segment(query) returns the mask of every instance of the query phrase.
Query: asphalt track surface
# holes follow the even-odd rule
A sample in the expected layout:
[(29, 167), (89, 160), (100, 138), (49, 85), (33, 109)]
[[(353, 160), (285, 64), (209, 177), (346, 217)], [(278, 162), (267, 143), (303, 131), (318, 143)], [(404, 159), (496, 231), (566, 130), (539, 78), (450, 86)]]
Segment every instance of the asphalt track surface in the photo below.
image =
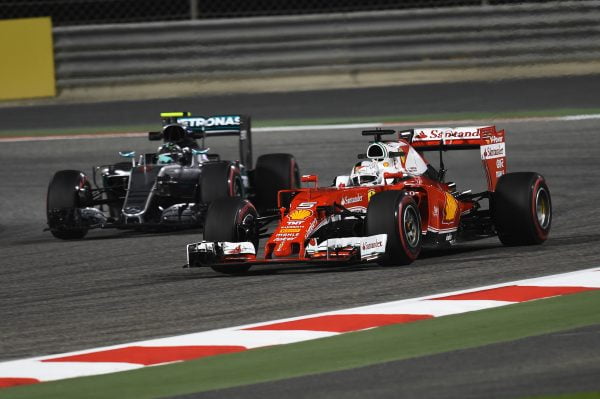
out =
[(61, 104), (26, 107), (0, 106), (0, 132), (36, 129), (134, 125), (145, 125), (159, 123), (159, 113), (167, 111), (190, 111), (196, 115), (235, 114), (250, 114), (255, 121), (318, 118), (341, 118), (416, 115), (421, 114), (479, 112), (493, 113), (583, 108), (600, 108), (600, 75), (549, 78), (410, 85), (391, 87), (382, 87), (277, 93), (257, 93), (187, 97), (138, 101), (123, 101), (77, 104)]
[[(181, 269), (185, 259), (185, 244), (201, 239), (200, 232), (152, 235), (108, 230), (91, 232), (85, 240), (61, 242), (42, 230), (45, 226), (45, 190), (54, 171), (69, 168), (89, 172), (92, 166), (118, 161), (117, 151), (127, 149), (149, 152), (157, 145), (139, 138), (96, 139), (17, 143), (3, 143), (0, 149), (0, 183), (0, 321), (0, 361), (213, 329), (413, 297), (593, 267), (600, 265), (599, 242), (600, 169), (598, 165), (600, 119), (565, 122), (505, 123), (509, 171), (538, 171), (547, 178), (554, 204), (554, 217), (551, 238), (541, 247), (503, 248), (495, 238), (469, 243), (448, 251), (425, 251), (419, 260), (407, 267), (388, 268), (375, 266), (332, 267), (296, 266), (262, 266), (241, 277), (224, 276), (207, 269)], [(358, 130), (262, 133), (254, 134), (255, 155), (268, 152), (293, 152), (304, 173), (318, 173), (322, 182), (330, 182), (336, 174), (348, 173), (358, 152), (364, 152), (365, 142)], [(447, 155), (448, 178), (457, 181), (459, 189), (483, 189), (483, 179), (477, 153), (456, 154)], [(225, 157), (236, 157), (236, 141), (218, 138), (209, 145)], [(374, 375), (365, 373), (362, 378), (364, 389), (379, 383)], [(545, 387), (560, 393), (564, 387), (559, 379), (550, 379)], [(516, 352), (508, 361), (518, 365), (521, 360)], [(474, 358), (489, 356), (486, 350), (472, 354)], [(453, 395), (460, 396), (461, 386), (455, 386)], [(578, 356), (578, 350), (574, 347), (567, 356)]]

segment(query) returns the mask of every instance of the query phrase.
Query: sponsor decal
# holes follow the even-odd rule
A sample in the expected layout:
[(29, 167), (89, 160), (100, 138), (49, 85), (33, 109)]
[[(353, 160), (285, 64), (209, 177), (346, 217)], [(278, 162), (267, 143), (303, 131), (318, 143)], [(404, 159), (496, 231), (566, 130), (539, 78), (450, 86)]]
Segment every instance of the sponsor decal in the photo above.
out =
[(291, 220), (304, 220), (311, 216), (312, 216), (313, 212), (311, 210), (305, 209), (294, 209), (288, 214), (288, 218)]
[(505, 156), (505, 143), (499, 143), (497, 144), (490, 144), (481, 146), (481, 155), (482, 159), (491, 159), (503, 157)]
[(504, 174), (504, 171), (500, 170), (502, 171), (496, 171), (496, 177), (498, 178)]
[(458, 208), (458, 201), (449, 193), (445, 193), (446, 199), (445, 203), (444, 216), (443, 221), (447, 223), (450, 223), (454, 221)]
[(177, 122), (183, 125), (191, 127), (205, 127), (228, 126), (240, 126), (240, 116), (214, 116), (208, 118), (202, 117), (182, 118), (178, 118)]
[(363, 198), (362, 194), (358, 194), (352, 197), (345, 197), (347, 196), (342, 197), (341, 204), (342, 205), (350, 204), (360, 202), (364, 199)]
[(222, 245), (223, 254), (226, 255), (254, 254), (256, 254), (255, 248), (252, 243), (248, 242), (234, 243), (227, 242), (223, 242)]
[(241, 245), (238, 245), (228, 251), (229, 254), (237, 254), (241, 253), (242, 248)]
[(438, 217), (439, 215), (439, 208), (438, 206), (434, 206), (433, 208), (433, 212), (432, 212), (434, 217)]
[(305, 222), (301, 221), (298, 221), (288, 220), (285, 226), (299, 226), (303, 224)]
[(421, 141), (436, 140), (445, 139), (449, 140), (456, 139), (476, 139), (480, 138), (479, 129), (478, 127), (471, 127), (467, 128), (461, 128), (453, 129), (449, 128), (445, 129), (445, 128), (422, 129), (415, 133), (414, 141)]
[(293, 241), (295, 239), (299, 236), (299, 232), (286, 232), (282, 230), (288, 230), (286, 229), (281, 229), (280, 232), (276, 233), (273, 240), (275, 242), (289, 241)]
[(275, 236), (275, 237), (280, 238), (294, 238), (298, 236), (298, 233), (277, 233)]
[(385, 251), (387, 240), (387, 234), (381, 234), (379, 235), (365, 237), (360, 240), (360, 250), (362, 259), (368, 259), (386, 252)]
[(318, 219), (314, 218), (307, 230), (305, 234), (305, 237), (310, 236), (310, 235), (313, 231), (315, 228), (317, 224), (317, 220)]
[(496, 160), (496, 168), (501, 169), (505, 168), (504, 167), (504, 159), (502, 158), (500, 158)]
[(376, 194), (376, 191), (372, 189), (370, 189), (367, 194), (367, 201), (370, 201), (371, 197)]
[(376, 241), (368, 243), (367, 242), (363, 242), (362, 245), (362, 249), (363, 251), (372, 249), (379, 248), (383, 246), (383, 241), (377, 240)]
[(282, 228), (278, 231), (281, 233), (297, 233), (301, 232), (301, 229), (296, 227), (297, 228)]
[(295, 237), (286, 237), (282, 238), (277, 238), (273, 239), (273, 241), (278, 243), (288, 241), (293, 241)]

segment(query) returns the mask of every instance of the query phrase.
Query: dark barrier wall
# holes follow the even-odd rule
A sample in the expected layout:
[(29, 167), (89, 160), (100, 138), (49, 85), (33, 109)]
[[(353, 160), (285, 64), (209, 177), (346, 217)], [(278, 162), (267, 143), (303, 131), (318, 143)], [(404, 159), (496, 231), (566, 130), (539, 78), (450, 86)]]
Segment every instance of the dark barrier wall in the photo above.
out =
[(209, 0), (45, 0), (0, 0), (0, 19), (24, 18), (46, 16), (51, 16), (55, 26), (119, 23), (198, 19), (246, 17), (253, 16), (284, 15), (398, 9), (467, 6), (484, 6), (489, 5), (549, 2), (541, 0)]

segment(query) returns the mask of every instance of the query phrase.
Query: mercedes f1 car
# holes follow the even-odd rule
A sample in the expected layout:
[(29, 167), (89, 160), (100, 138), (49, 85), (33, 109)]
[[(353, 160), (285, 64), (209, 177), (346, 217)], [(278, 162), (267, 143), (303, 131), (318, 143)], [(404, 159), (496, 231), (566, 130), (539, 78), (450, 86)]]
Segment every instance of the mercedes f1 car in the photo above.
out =
[[(156, 153), (141, 154), (138, 158), (133, 150), (119, 153), (129, 161), (94, 167), (91, 181), (83, 172), (75, 170), (63, 170), (55, 173), (48, 187), (47, 200), (47, 216), (48, 230), (56, 237), (62, 239), (76, 239), (84, 237), (90, 228), (116, 228), (145, 230), (202, 226), (207, 207), (217, 199), (234, 197), (245, 200), (251, 200), (257, 208), (263, 210), (276, 208), (278, 190), (299, 187), (298, 165), (291, 154), (268, 154), (260, 156), (253, 169), (250, 117), (234, 115), (204, 117), (193, 117), (187, 112), (161, 113), (163, 127), (160, 132), (149, 132), (148, 140), (164, 140)], [(240, 160), (232, 161), (221, 160), (218, 154), (210, 153), (205, 144), (207, 137), (233, 135), (239, 138)]]
[[(505, 246), (539, 244), (546, 240), (550, 231), (552, 215), (551, 196), (544, 177), (534, 172), (506, 173), (505, 132), (492, 126), (479, 127), (414, 129), (397, 132), (393, 130), (370, 130), (361, 133), (373, 138), (365, 153), (358, 154), (359, 162), (354, 166), (350, 175), (338, 176), (331, 187), (318, 187), (318, 178), (314, 175), (302, 176), (302, 182), (313, 183), (314, 187), (279, 191), (278, 197), (279, 215), (261, 217), (251, 202), (238, 198), (228, 198), (212, 204), (208, 210), (203, 241), (187, 245), (188, 267), (209, 266), (220, 272), (232, 274), (247, 271), (252, 265), (275, 263), (363, 262), (374, 261), (384, 265), (406, 265), (417, 259), (424, 245), (447, 247), (458, 242), (497, 236)], [(455, 183), (446, 182), (442, 153), (447, 150), (479, 149), (487, 181), (487, 190), (482, 192), (457, 192)], [(440, 151), (440, 168), (435, 170), (422, 155), (424, 151)], [(272, 234), (266, 234), (265, 225), (271, 220), (279, 220)], [(259, 238), (268, 237), (262, 256), (257, 254)]]

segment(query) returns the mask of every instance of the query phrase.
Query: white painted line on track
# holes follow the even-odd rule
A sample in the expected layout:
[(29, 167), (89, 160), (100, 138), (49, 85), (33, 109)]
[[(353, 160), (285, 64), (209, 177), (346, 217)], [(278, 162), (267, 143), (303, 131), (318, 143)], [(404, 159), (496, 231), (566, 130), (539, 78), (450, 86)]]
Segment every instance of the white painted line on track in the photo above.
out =
[[(512, 118), (471, 119), (457, 120), (445, 120), (410, 122), (384, 122), (362, 123), (332, 124), (301, 125), (266, 127), (257, 127), (252, 129), (253, 132), (285, 132), (308, 131), (349, 129), (358, 129), (375, 128), (388, 126), (405, 127), (409, 127), (425, 125), (457, 125), (476, 122), (483, 123), (493, 122), (493, 124), (504, 123), (552, 122), (559, 121), (576, 121), (600, 119), (600, 114), (584, 114), (582, 115), (573, 115), (554, 117), (534, 117)], [(63, 135), (31, 136), (20, 136), (0, 138), (0, 142), (19, 142), (42, 141), (65, 140), (96, 139), (138, 137), (146, 137), (147, 132), (130, 132), (126, 133), (106, 133)]]
[(137, 369), (145, 366), (169, 363), (207, 356), (243, 351), (248, 349), (306, 341), (392, 324), (411, 322), (431, 318), (486, 309), (555, 296), (600, 289), (600, 267), (578, 271), (463, 290), (359, 307), (221, 329), (97, 348), (55, 355), (0, 362), (0, 387), (11, 386)]
[(569, 121), (585, 120), (596, 119), (600, 119), (600, 114), (590, 114), (588, 115), (579, 115), (565, 116), (560, 120)]

